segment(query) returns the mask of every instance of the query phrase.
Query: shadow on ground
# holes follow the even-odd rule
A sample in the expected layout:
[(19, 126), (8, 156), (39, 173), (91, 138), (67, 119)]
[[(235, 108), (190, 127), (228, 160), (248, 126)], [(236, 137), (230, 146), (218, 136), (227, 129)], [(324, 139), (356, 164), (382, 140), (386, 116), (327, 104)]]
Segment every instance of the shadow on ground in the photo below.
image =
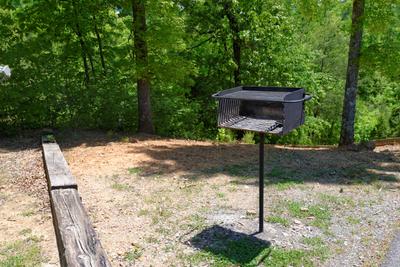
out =
[(202, 231), (187, 242), (189, 245), (194, 247), (205, 253), (210, 253), (212, 257), (217, 257), (219, 261), (226, 262), (236, 266), (237, 265), (241, 266), (253, 263), (255, 267), (268, 256), (269, 252), (270, 242), (260, 239), (252, 235), (236, 232), (220, 226), (215, 225)]
[[(276, 147), (271, 145), (266, 147), (265, 166), (266, 183), (273, 184), (281, 183), (285, 184), (290, 183), (299, 184), (307, 182), (313, 182), (337, 184), (367, 184), (378, 181), (395, 182), (400, 182), (400, 153), (392, 151), (381, 152), (367, 151), (356, 152), (339, 150), (335, 148), (317, 149), (311, 149)], [(143, 147), (140, 151), (154, 160), (142, 163), (143, 174), (157, 173), (163, 175), (179, 172), (187, 173), (184, 177), (188, 179), (199, 179), (211, 177), (217, 175), (224, 174), (234, 178), (233, 183), (255, 185), (258, 177), (258, 145), (236, 144), (221, 144), (197, 145), (158, 145)], [(138, 149), (134, 148), (129, 153), (138, 153)]]
[[(83, 145), (87, 147), (105, 146), (113, 142), (119, 142), (122, 156), (129, 160), (129, 155), (146, 155), (135, 167), (140, 168), (141, 176), (163, 175), (167, 176), (172, 174), (183, 173), (182, 177), (189, 180), (194, 179), (204, 179), (217, 175), (226, 174), (233, 178), (233, 183), (253, 185), (257, 184), (258, 170), (258, 146), (246, 144), (226, 144), (178, 140), (145, 135), (135, 135), (109, 134), (99, 131), (80, 131), (72, 131), (56, 132), (56, 137), (63, 150)], [(265, 162), (266, 183), (273, 184), (298, 184), (310, 182), (341, 184), (363, 184), (382, 181), (399, 184), (400, 176), (400, 150), (376, 152), (372, 151), (345, 151), (334, 148), (295, 148), (266, 145)], [(0, 140), (0, 151), (5, 150), (21, 150), (29, 148), (40, 148), (40, 133), (36, 132), (33, 137), (24, 137)]]

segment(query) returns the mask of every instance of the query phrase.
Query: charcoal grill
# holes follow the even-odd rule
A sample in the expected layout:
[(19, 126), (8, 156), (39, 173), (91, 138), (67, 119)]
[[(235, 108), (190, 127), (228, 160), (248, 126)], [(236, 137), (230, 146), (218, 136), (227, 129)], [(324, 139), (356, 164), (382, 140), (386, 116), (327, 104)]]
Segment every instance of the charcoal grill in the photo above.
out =
[(298, 127), (303, 124), (305, 120), (304, 107), (304, 102), (311, 99), (311, 95), (305, 93), (304, 88), (272, 87), (248, 86), (240, 86), (219, 92), (212, 96), (219, 101), (218, 110), (218, 126), (222, 128), (251, 131), (258, 132), (260, 136), (259, 151), (259, 232), (263, 232), (264, 224), (264, 151), (265, 133), (283, 135)]

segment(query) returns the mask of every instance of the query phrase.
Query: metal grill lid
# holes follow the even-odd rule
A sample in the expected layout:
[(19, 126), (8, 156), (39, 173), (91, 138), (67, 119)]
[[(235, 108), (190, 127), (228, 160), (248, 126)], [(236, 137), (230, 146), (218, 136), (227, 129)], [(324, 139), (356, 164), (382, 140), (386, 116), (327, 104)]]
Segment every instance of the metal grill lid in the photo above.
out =
[(216, 98), (234, 99), (241, 100), (258, 101), (281, 102), (285, 102), (289, 95), (300, 92), (304, 92), (304, 88), (293, 88), (271, 87), (244, 86), (241, 86), (225, 90), (217, 93), (212, 96)]

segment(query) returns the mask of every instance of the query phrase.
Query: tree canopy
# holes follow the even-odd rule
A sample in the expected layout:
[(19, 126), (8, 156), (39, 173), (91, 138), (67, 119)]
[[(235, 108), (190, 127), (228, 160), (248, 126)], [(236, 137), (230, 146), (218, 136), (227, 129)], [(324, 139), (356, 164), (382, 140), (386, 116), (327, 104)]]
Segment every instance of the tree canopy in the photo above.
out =
[[(268, 137), (269, 142), (313, 144), (334, 144), (339, 142), (341, 117), (351, 24), (352, 0), (309, 1), (301, 0), (260, 1), (232, 0), (160, 0), (156, 1), (88, 0), (38, 0), (34, 1), (0, 0), (0, 64), (10, 66), (13, 75), (0, 83), (0, 134), (12, 134), (19, 130), (44, 127), (75, 127), (135, 131), (138, 126), (138, 81), (146, 72), (151, 86), (150, 95), (155, 132), (160, 135), (199, 139), (229, 139), (232, 133), (216, 128), (216, 105), (210, 94), (240, 84), (303, 87), (315, 97), (307, 105), (306, 124), (285, 137)], [(400, 2), (396, 0), (365, 0), (364, 31), (361, 53), (354, 138), (359, 141), (400, 135), (400, 70), (397, 65), (400, 60)], [(145, 8), (146, 31), (143, 36), (147, 44), (147, 61), (146, 66), (138, 59), (132, 2), (142, 3)]]

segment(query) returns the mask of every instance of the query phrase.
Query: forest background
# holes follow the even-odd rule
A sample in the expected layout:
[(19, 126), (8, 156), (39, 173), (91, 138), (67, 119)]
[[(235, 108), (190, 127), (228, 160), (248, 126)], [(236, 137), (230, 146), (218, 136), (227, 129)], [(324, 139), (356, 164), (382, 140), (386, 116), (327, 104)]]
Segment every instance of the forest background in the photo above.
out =
[[(212, 139), (231, 141), (237, 138), (237, 134), (216, 127), (217, 103), (211, 98), (211, 94), (238, 84), (304, 87), (314, 98), (306, 106), (306, 124), (284, 137), (268, 136), (268, 142), (300, 144), (337, 144), (339, 140), (351, 25), (352, 1), (342, 0), (307, 1), (303, 0), (158, 0), (138, 1), (143, 3), (147, 28), (144, 37), (147, 44), (148, 55), (145, 68), (137, 59), (138, 45), (134, 45), (134, 1), (84, 0), (38, 0), (32, 1), (0, 0), (0, 64), (8, 64), (12, 70), (12, 77), (0, 83), (0, 135), (13, 135), (23, 130), (47, 127), (98, 129), (117, 131), (136, 131), (138, 126), (138, 111), (137, 80), (145, 72), (150, 82), (151, 109), (155, 133), (162, 136), (196, 139)], [(369, 0), (365, 2), (363, 35), (358, 86), (355, 137), (356, 142), (400, 135), (400, 71), (398, 65), (400, 61), (400, 0)], [(254, 134), (246, 133), (243, 138), (248, 142), (253, 142)]]

